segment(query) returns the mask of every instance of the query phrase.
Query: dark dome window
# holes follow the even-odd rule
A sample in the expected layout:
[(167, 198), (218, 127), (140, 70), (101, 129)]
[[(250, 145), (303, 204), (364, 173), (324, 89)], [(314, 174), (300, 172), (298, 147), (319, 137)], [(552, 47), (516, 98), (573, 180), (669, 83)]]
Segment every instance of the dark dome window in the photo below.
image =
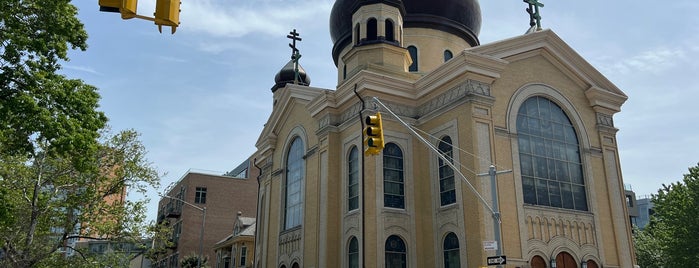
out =
[(417, 48), (414, 46), (408, 46), (407, 48), (412, 60), (412, 64), (409, 67), (409, 71), (412, 72), (417, 72), (418, 70), (418, 61)]
[(446, 62), (452, 58), (453, 58), (453, 53), (449, 50), (445, 50), (444, 53), (444, 62)]
[(377, 21), (375, 18), (370, 18), (367, 22), (367, 40), (377, 40), (377, 34), (378, 30)]
[(386, 19), (385, 22), (385, 37), (386, 41), (394, 42), (395, 41), (394, 30), (394, 25), (392, 21), (388, 19)]

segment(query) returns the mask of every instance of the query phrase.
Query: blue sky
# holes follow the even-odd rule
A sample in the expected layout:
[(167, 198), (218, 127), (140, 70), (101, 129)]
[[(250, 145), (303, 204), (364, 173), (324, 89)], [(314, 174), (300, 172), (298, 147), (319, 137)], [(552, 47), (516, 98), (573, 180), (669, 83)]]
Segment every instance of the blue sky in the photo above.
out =
[[(233, 169), (255, 151), (254, 144), (272, 108), (271, 88), (276, 73), (290, 58), (287, 33), (296, 28), (304, 40), (298, 44), (302, 55), (301, 63), (312, 79), (312, 86), (333, 89), (336, 84), (336, 70), (331, 57), (332, 44), (328, 28), (329, 13), (334, 0), (182, 0), (181, 24), (173, 36), (167, 27), (160, 33), (152, 22), (138, 19), (122, 20), (117, 13), (100, 12), (96, 1), (73, 1), (89, 35), (87, 52), (73, 51), (70, 55), (71, 61), (64, 63), (63, 73), (100, 88), (101, 108), (107, 115), (114, 130), (133, 128), (142, 134), (141, 139), (149, 151), (148, 157), (160, 172), (167, 173), (162, 179), (163, 187), (177, 180), (191, 168), (224, 172)], [(662, 184), (680, 180), (689, 167), (699, 163), (699, 108), (699, 84), (695, 80), (699, 74), (699, 5), (697, 0), (656, 1), (634, 0), (542, 1), (545, 5), (541, 10), (543, 27), (552, 30), (630, 97), (615, 118), (624, 182), (631, 185), (638, 195), (656, 193)], [(528, 29), (529, 18), (524, 9), (528, 6), (520, 0), (480, 0), (483, 21), (479, 39), (484, 44), (523, 34)], [(140, 0), (138, 14), (149, 15), (154, 11), (155, 0)], [(149, 219), (155, 218), (157, 197), (152, 191)]]

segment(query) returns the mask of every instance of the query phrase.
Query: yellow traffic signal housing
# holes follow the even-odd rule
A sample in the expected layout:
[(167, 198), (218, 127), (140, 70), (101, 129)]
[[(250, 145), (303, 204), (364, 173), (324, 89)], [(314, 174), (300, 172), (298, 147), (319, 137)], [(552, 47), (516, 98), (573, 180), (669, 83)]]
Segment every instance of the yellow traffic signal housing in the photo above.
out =
[(158, 27), (159, 31), (162, 32), (162, 26), (171, 26), (173, 35), (175, 33), (176, 29), (179, 25), (180, 4), (180, 0), (157, 0), (156, 3), (155, 18), (154, 22)]
[(366, 125), (364, 132), (365, 139), (364, 140), (364, 144), (366, 148), (365, 153), (367, 155), (375, 155), (379, 154), (384, 147), (384, 140), (382, 123), (381, 114), (377, 112), (376, 115), (371, 115), (366, 117), (365, 121)]
[(113, 12), (121, 14), (122, 19), (130, 19), (136, 17), (137, 6), (138, 0), (99, 0), (100, 11), (107, 12)]

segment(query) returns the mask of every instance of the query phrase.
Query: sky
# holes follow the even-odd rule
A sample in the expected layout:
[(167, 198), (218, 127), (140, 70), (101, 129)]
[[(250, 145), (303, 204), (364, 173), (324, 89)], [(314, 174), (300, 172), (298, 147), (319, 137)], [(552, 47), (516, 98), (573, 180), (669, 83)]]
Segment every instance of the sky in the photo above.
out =
[[(148, 151), (148, 158), (162, 175), (161, 188), (150, 192), (149, 220), (157, 215), (157, 191), (181, 178), (189, 170), (206, 170), (221, 174), (236, 167), (256, 151), (254, 145), (272, 109), (272, 88), (275, 74), (289, 61), (291, 53), (286, 35), (295, 28), (303, 40), (297, 45), (302, 55), (300, 62), (311, 78), (311, 86), (335, 89), (337, 70), (331, 57), (332, 43), (329, 33), (329, 16), (334, 0), (182, 0), (180, 18), (181, 24), (174, 35), (166, 27), (161, 34), (153, 22), (139, 19), (122, 20), (117, 13), (99, 12), (98, 1), (72, 1), (79, 9), (79, 16), (89, 35), (87, 51), (71, 51), (69, 62), (63, 63), (62, 73), (97, 87), (101, 96), (100, 109), (109, 117), (112, 130), (136, 129)], [(624, 183), (630, 185), (639, 197), (655, 193), (664, 184), (680, 181), (688, 168), (699, 164), (699, 102), (699, 83), (695, 80), (699, 73), (699, 4), (696, 0), (655, 1), (647, 0), (625, 0), (551, 1), (541, 0), (542, 27), (553, 31), (626, 94), (629, 98), (620, 112), (614, 116)], [(482, 25), (479, 38), (482, 45), (523, 34), (529, 28), (529, 16), (525, 11), (527, 4), (519, 0), (481, 0)], [(139, 0), (138, 13), (147, 17), (154, 12), (155, 0)]]

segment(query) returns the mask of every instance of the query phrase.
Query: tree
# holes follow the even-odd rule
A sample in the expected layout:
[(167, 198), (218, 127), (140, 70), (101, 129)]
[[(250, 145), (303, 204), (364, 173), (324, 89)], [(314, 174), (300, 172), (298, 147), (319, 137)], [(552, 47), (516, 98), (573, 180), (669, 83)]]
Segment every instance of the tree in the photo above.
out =
[(639, 261), (642, 267), (694, 267), (699, 261), (699, 223), (696, 218), (699, 213), (699, 165), (689, 168), (689, 173), (685, 175), (682, 181), (663, 186), (652, 198), (655, 213), (651, 218), (650, 224), (642, 231), (635, 235), (635, 244)]
[(69, 61), (67, 54), (69, 48), (86, 50), (87, 35), (82, 24), (77, 17), (77, 8), (72, 5), (69, 0), (2, 0), (0, 4), (0, 123), (0, 153), (4, 155), (16, 155), (21, 157), (36, 158), (40, 154), (67, 159), (79, 169), (88, 168), (82, 164), (95, 152), (100, 129), (104, 128), (107, 121), (106, 116), (98, 110), (99, 95), (95, 87), (85, 84), (81, 80), (69, 79), (62, 75), (55, 73), (61, 68), (60, 61)]
[(70, 259), (56, 253), (67, 247), (67, 240), (83, 237), (121, 241), (141, 238), (144, 226), (146, 200), (135, 201), (122, 199), (127, 190), (144, 192), (146, 188), (160, 183), (158, 175), (145, 158), (145, 149), (138, 139), (138, 133), (132, 130), (111, 134), (106, 129), (107, 118), (98, 108), (99, 95), (96, 88), (81, 81), (58, 74), (62, 62), (68, 61), (68, 49), (87, 49), (87, 34), (77, 16), (77, 8), (67, 0), (2, 0), (0, 4), (0, 217), (0, 267), (66, 267), (94, 267), (105, 260), (118, 258), (98, 258), (78, 251), (80, 258)]
[[(58, 251), (66, 248), (69, 239), (84, 238), (114, 241), (139, 242), (146, 231), (145, 212), (147, 200), (130, 200), (123, 198), (127, 190), (145, 192), (148, 187), (158, 187), (159, 176), (145, 157), (146, 152), (135, 131), (129, 130), (114, 134), (104, 133), (100, 139), (97, 148), (93, 154), (85, 157), (86, 161), (82, 164), (86, 169), (78, 169), (71, 162), (69, 158), (52, 156), (46, 153), (40, 153), (34, 157), (8, 156), (0, 155), (0, 189), (6, 189), (7, 195), (14, 218), (13, 223), (0, 227), (0, 238), (5, 255), (0, 261), (1, 267), (58, 267), (58, 264), (66, 261)], [(71, 267), (82, 263), (94, 264), (94, 262), (110, 258), (87, 258), (85, 253), (76, 248), (82, 259), (72, 259)]]

